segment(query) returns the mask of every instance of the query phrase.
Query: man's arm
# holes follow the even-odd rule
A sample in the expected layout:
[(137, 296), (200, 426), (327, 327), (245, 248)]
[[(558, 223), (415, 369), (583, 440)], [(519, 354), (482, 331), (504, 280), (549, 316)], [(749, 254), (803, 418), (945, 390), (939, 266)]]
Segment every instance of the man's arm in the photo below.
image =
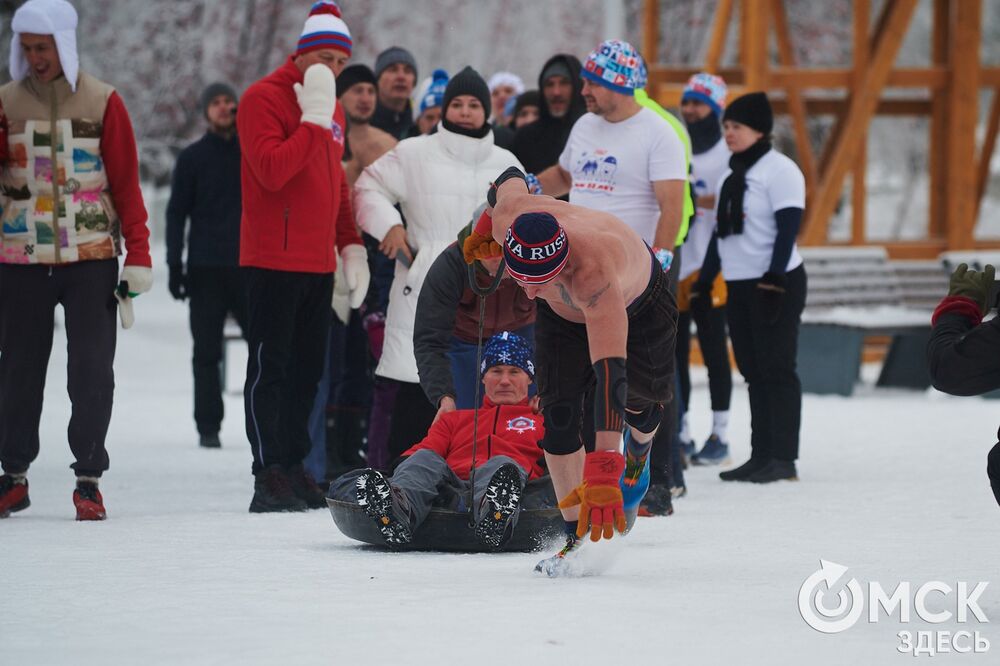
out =
[(687, 182), (683, 180), (661, 180), (652, 182), (654, 191), (660, 210), (654, 241), (656, 247), (672, 250), (676, 246), (681, 225), (683, 209), (683, 199), (686, 194), (686, 189)]
[(572, 186), (572, 178), (570, 173), (564, 169), (558, 164), (556, 164), (535, 175), (541, 185), (543, 194), (555, 197), (559, 197), (567, 194)]
[(169, 201), (166, 210), (166, 222), (167, 262), (168, 266), (178, 266), (182, 265), (187, 220), (194, 205), (195, 191), (194, 175), (190, 161), (190, 152), (182, 151), (178, 157), (174, 171)]
[(100, 146), (101, 156), (104, 162), (112, 200), (120, 220), (126, 248), (125, 265), (152, 267), (149, 252), (149, 230), (146, 223), (148, 218), (139, 184), (138, 156), (133, 129), (125, 106), (117, 92), (112, 92), (108, 100), (103, 120), (103, 128)]
[(421, 385), (430, 402), (438, 409), (443, 397), (456, 395), (448, 353), (451, 347), (450, 342), (453, 333), (456, 312), (467, 279), (466, 266), (456, 248), (448, 248), (435, 259), (424, 280), (418, 299), (413, 333), (414, 351)]
[(409, 456), (423, 449), (429, 449), (439, 454), (442, 458), (446, 458), (453, 438), (453, 429), (457, 428), (455, 417), (459, 412), (452, 412), (434, 421), (427, 434), (422, 440), (403, 452), (402, 456)]
[(927, 349), (929, 371), (935, 388), (949, 394), (965, 396), (978, 395), (1000, 387), (1000, 318), (995, 318), (978, 326), (966, 315), (954, 313), (947, 313), (940, 316), (934, 325)]

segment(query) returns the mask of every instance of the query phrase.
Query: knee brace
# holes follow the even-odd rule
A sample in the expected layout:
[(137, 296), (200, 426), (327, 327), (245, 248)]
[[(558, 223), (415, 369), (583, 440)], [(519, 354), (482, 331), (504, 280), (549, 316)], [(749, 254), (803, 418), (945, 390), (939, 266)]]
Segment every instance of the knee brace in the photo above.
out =
[(663, 416), (664, 408), (663, 404), (659, 403), (649, 404), (642, 412), (636, 413), (625, 411), (625, 420), (630, 426), (643, 433), (652, 433), (660, 424)]
[(594, 415), (596, 431), (621, 431), (624, 426), (626, 400), (628, 390), (626, 372), (626, 360), (617, 356), (597, 360), (593, 365), (596, 380), (594, 395)]
[(583, 446), (580, 431), (582, 419), (582, 410), (579, 400), (562, 400), (543, 408), (543, 413), (545, 433), (541, 445), (544, 451), (556, 455), (565, 455), (573, 453)]

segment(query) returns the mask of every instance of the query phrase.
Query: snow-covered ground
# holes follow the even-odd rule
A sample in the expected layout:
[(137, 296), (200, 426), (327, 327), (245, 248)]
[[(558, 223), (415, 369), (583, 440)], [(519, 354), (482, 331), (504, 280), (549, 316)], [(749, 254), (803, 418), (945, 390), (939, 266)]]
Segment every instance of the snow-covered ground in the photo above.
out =
[[(989, 620), (1000, 621), (1000, 582), (996, 581), (1000, 515), (985, 478), (986, 452), (995, 440), (1000, 404), (982, 399), (956, 399), (933, 393), (875, 390), (868, 381), (852, 398), (806, 396), (799, 481), (762, 487), (722, 484), (711, 469), (688, 470), (688, 492), (671, 518), (642, 519), (629, 537), (588, 549), (611, 565), (597, 576), (551, 580), (532, 574), (536, 554), (476, 555), (384, 553), (341, 537), (326, 511), (295, 515), (248, 515), (250, 455), (242, 432), (242, 403), (238, 394), (227, 395), (222, 450), (198, 450), (191, 420), (187, 308), (170, 300), (161, 274), (154, 293), (137, 299), (135, 329), (120, 333), (115, 414), (109, 437), (112, 465), (102, 484), (110, 518), (102, 524), (73, 522), (71, 457), (65, 439), (69, 408), (65, 390), (65, 349), (59, 334), (50, 366), (40, 457), (30, 471), (32, 507), (0, 523), (0, 664), (513, 664), (882, 664), (913, 659), (897, 652), (899, 631), (978, 631), (994, 645), (988, 654), (940, 654), (935, 661), (996, 663), (1000, 634), (991, 623), (928, 623), (862, 619), (843, 633), (827, 635), (806, 626), (797, 607), (799, 588), (824, 559), (844, 565), (864, 587), (876, 580), (890, 592), (899, 581), (947, 583), (993, 581), (978, 600)], [(734, 396), (732, 439), (738, 461), (748, 454), (748, 408), (745, 390), (739, 382)], [(704, 375), (697, 375), (692, 418), (696, 435), (705, 437), (709, 419)], [(932, 593), (927, 604), (934, 611), (955, 607), (955, 596)]]

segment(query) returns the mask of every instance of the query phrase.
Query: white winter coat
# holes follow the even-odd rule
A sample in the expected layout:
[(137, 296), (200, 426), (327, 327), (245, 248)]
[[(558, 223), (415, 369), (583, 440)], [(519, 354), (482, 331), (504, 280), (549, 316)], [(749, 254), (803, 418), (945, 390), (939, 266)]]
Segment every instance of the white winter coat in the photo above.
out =
[(414, 383), (419, 381), (413, 346), (413, 326), (417, 301), (424, 278), (434, 260), (456, 237), (460, 229), (469, 222), (477, 206), (484, 202), (490, 183), (509, 166), (523, 167), (511, 152), (494, 145), (492, 132), (480, 139), (452, 133), (439, 124), (437, 133), (405, 139), (365, 169), (354, 186), (354, 210), (360, 228), (381, 242), (392, 226), (403, 223), (394, 205), (398, 203), (407, 222), (407, 240), (416, 254), (410, 269), (397, 262), (388, 305), (383, 352), (375, 374), (400, 381)]

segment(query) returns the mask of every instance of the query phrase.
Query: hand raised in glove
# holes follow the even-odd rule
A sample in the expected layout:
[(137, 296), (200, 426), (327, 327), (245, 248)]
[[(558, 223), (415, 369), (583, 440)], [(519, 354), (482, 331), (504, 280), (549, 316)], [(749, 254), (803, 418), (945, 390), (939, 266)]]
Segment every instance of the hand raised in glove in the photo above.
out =
[(626, 532), (626, 521), (620, 484), (620, 480), (625, 467), (624, 457), (616, 451), (597, 451), (586, 455), (582, 483), (559, 502), (559, 509), (565, 509), (579, 505), (580, 511), (576, 535), (582, 538), (589, 529), (591, 541), (612, 538), (616, 529), (620, 533)]
[(187, 297), (187, 278), (182, 265), (171, 265), (169, 269), (168, 288), (171, 294), (174, 299), (184, 301)]
[(320, 64), (313, 64), (305, 71), (303, 84), (295, 83), (293, 86), (299, 106), (302, 111), (301, 122), (314, 124), (326, 129), (331, 129), (336, 103), (336, 81), (333, 73), (327, 66)]
[(343, 264), (343, 274), (350, 293), (349, 299), (351, 309), (356, 309), (360, 307), (366, 297), (370, 280), (370, 273), (367, 258), (367, 252), (364, 246), (359, 244), (352, 244), (344, 247), (340, 253)]
[(987, 264), (982, 272), (970, 270), (966, 263), (961, 263), (950, 276), (949, 289), (949, 296), (957, 296), (966, 298), (972, 301), (979, 307), (981, 314), (985, 315), (991, 305), (989, 300), (995, 278), (995, 267)]
[(757, 283), (756, 299), (765, 322), (772, 325), (776, 323), (780, 316), (785, 294), (785, 277), (768, 271)]

